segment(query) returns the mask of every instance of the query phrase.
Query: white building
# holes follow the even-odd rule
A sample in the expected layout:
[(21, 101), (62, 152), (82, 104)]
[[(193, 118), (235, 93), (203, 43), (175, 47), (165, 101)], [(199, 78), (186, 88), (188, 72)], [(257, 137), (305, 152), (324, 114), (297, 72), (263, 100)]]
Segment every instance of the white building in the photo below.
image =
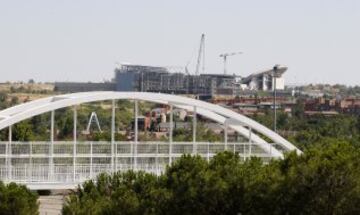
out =
[(285, 66), (276, 66), (276, 70), (272, 69), (254, 73), (242, 79), (242, 81), (241, 81), (243, 85), (247, 86), (247, 89), (254, 90), (261, 90), (266, 91), (273, 90), (275, 85), (275, 78), (276, 80), (276, 89), (279, 90), (284, 90), (285, 88), (285, 81), (283, 77), (282, 76), (288, 68)]

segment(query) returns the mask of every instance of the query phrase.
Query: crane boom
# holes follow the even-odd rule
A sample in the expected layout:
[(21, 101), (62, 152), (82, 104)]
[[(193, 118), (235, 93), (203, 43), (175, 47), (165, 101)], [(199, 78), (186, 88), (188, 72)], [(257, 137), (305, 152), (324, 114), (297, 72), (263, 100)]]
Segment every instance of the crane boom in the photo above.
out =
[(227, 58), (228, 56), (232, 56), (240, 54), (244, 54), (241, 52), (233, 52), (231, 53), (224, 53), (219, 55), (219, 57), (222, 57), (224, 62), (224, 75), (228, 74), (227, 73)]
[(230, 53), (220, 54), (220, 57), (228, 56), (239, 55), (237, 54), (242, 54), (242, 52), (232, 52), (234, 53)]

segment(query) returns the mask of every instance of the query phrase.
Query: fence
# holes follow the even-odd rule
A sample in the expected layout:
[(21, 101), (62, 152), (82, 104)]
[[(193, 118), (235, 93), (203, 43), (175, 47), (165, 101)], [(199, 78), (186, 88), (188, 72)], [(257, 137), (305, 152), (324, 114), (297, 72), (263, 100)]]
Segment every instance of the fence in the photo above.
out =
[(0, 142), (0, 180), (24, 183), (80, 183), (86, 180), (94, 177), (101, 172), (106, 172), (125, 171), (130, 169), (139, 170), (159, 174), (164, 171), (165, 167), (178, 159), (184, 154), (197, 154), (205, 159), (210, 160), (215, 154), (226, 150), (236, 152), (244, 160), (251, 156), (258, 156), (266, 162), (271, 158), (271, 154), (267, 153), (261, 148), (254, 143), (219, 143), (199, 142), (195, 143), (191, 142), (175, 142), (171, 143), (165, 142), (92, 142), (8, 142)]

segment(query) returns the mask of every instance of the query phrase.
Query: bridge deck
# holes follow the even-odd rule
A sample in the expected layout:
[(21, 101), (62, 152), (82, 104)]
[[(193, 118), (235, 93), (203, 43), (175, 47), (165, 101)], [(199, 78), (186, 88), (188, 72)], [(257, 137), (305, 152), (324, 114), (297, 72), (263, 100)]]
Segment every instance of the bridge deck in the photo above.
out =
[(245, 159), (251, 156), (256, 156), (268, 161), (272, 156), (259, 147), (254, 143), (218, 143), (200, 142), (196, 143), (188, 142), (174, 142), (170, 144), (167, 142), (112, 142), (54, 142), (53, 144), (50, 142), (0, 142), (0, 180), (7, 182), (14, 182), (26, 184), (32, 189), (64, 189), (75, 188), (78, 184), (95, 177), (98, 173), (105, 172), (125, 171), (131, 169), (144, 171), (156, 174), (160, 174), (164, 170), (166, 166), (178, 159), (184, 154), (197, 154), (208, 160), (212, 158), (216, 153), (226, 150), (232, 151), (239, 154), (241, 158)]

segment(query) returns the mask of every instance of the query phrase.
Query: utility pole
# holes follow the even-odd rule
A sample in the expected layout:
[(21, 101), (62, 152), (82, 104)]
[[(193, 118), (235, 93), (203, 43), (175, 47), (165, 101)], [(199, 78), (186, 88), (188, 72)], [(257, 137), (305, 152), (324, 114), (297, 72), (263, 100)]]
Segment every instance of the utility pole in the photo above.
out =
[(278, 65), (275, 65), (273, 68), (273, 75), (272, 73), (273, 79), (273, 103), (274, 117), (273, 122), (274, 130), (276, 133), (277, 129), (277, 115), (276, 98), (277, 94), (276, 89), (276, 80), (278, 76), (277, 72), (278, 70)]

